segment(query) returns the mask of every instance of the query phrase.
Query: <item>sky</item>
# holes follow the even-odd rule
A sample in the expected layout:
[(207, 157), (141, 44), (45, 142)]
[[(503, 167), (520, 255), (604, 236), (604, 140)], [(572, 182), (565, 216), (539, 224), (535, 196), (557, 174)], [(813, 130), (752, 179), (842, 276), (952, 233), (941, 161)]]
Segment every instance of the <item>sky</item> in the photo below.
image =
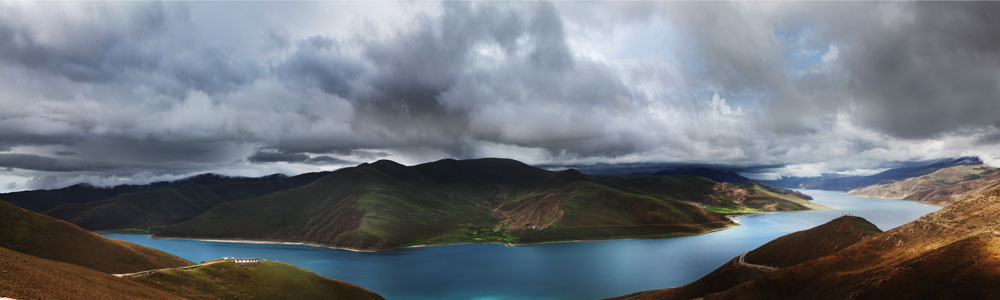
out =
[(986, 2), (427, 2), (0, 2), (0, 191), (53, 188), (84, 182), (102, 186), (168, 180), (205, 172), (242, 176), (331, 170), (383, 158), (412, 165), (444, 158), (506, 157), (548, 167), (692, 162), (742, 166), (770, 166), (758, 177), (815, 176), (825, 173), (872, 174), (895, 162), (975, 155), (991, 165), (1000, 165), (1000, 38), (1000, 3)]

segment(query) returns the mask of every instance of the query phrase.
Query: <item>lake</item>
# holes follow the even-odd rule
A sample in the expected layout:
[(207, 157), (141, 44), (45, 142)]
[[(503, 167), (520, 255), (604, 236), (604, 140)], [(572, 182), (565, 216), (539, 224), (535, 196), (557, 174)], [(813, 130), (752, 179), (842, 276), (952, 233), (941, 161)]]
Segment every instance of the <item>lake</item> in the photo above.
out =
[(908, 201), (875, 199), (850, 195), (841, 192), (800, 190), (814, 197), (813, 201), (837, 209), (739, 216), (735, 218), (743, 225), (729, 229), (697, 236), (649, 240), (628, 240), (560, 243), (511, 247), (498, 244), (463, 244), (416, 248), (374, 253), (363, 253), (301, 245), (258, 244), (152, 239), (144, 235), (104, 234), (109, 237), (160, 249), (196, 262), (229, 256), (242, 257), (255, 257), (294, 264), (330, 278), (346, 281), (373, 291), (389, 299), (591, 299), (621, 295), (646, 290), (681, 286), (697, 279), (744, 252), (760, 246), (782, 235), (816, 226), (846, 214), (864, 217), (884, 231), (901, 225), (940, 208)]

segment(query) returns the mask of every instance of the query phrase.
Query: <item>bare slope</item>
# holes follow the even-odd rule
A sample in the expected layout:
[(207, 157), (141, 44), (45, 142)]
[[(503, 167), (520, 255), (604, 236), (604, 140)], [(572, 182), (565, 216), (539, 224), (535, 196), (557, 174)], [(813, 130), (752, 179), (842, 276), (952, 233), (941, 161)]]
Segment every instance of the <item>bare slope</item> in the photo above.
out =
[(0, 247), (0, 297), (8, 297), (18, 299), (65, 299), (69, 300), (116, 299), (184, 299), (165, 292), (134, 282), (77, 265), (49, 260), (25, 254), (2, 247)]
[(911, 200), (925, 203), (941, 205), (951, 203), (959, 199), (965, 198), (972, 194), (977, 194), (1000, 184), (1000, 170), (984, 165), (961, 165), (938, 170), (932, 173), (895, 182), (868, 186), (849, 191), (850, 194), (871, 197)]
[(47, 259), (74, 264), (108, 273), (122, 273), (161, 268), (189, 265), (194, 263), (162, 251), (122, 241), (106, 238), (78, 227), (72, 224), (20, 208), (6, 202), (0, 201), (0, 247)]
[(993, 189), (977, 196), (958, 201), (915, 221), (861, 242), (831, 255), (786, 268), (712, 296), (705, 299), (767, 299), (786, 298), (809, 299), (911, 299), (915, 298), (938, 299), (1000, 299), (1000, 218), (1000, 189)]

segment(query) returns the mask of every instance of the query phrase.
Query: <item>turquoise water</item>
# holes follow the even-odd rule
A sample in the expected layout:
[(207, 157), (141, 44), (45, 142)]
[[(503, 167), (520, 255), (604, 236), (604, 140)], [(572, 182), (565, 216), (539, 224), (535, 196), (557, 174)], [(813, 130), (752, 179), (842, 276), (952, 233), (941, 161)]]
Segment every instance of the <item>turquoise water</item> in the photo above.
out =
[(589, 299), (621, 295), (645, 290), (680, 286), (699, 278), (741, 253), (755, 248), (775, 238), (796, 231), (810, 228), (846, 214), (864, 217), (885, 231), (901, 225), (940, 208), (906, 201), (858, 197), (839, 192), (802, 190), (815, 198), (814, 202), (838, 209), (751, 215), (736, 218), (742, 226), (698, 236), (651, 240), (630, 240), (560, 243), (511, 247), (495, 244), (464, 244), (417, 248), (375, 253), (363, 253), (300, 245), (277, 245), (152, 239), (144, 235), (104, 234), (110, 237), (160, 249), (196, 262), (227, 256), (254, 257), (291, 263), (328, 277), (353, 283), (378, 293), (389, 299)]

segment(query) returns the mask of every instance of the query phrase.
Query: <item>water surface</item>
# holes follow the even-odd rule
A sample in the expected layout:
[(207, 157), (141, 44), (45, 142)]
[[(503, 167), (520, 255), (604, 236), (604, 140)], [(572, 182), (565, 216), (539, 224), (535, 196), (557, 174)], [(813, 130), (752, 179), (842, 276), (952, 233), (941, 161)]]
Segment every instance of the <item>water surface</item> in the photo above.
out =
[(104, 234), (110, 237), (160, 249), (196, 262), (228, 256), (254, 257), (291, 263), (328, 277), (353, 283), (380, 294), (388, 299), (589, 299), (621, 295), (645, 290), (680, 286), (700, 278), (732, 258), (785, 234), (810, 228), (846, 214), (864, 217), (885, 231), (901, 225), (940, 208), (908, 201), (868, 198), (827, 191), (801, 190), (815, 198), (814, 202), (837, 209), (740, 216), (736, 218), (742, 226), (698, 236), (650, 240), (628, 240), (560, 243), (511, 247), (497, 244), (464, 244), (417, 248), (375, 253), (363, 253), (300, 245), (282, 245), (151, 239), (143, 235)]

